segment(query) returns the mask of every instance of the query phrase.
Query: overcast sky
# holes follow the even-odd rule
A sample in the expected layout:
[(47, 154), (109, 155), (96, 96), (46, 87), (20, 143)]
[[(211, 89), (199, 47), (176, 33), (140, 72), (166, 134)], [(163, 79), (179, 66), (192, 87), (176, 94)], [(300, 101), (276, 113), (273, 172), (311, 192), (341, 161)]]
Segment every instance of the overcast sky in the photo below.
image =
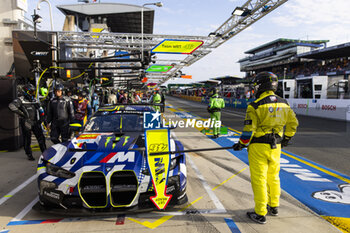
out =
[[(192, 80), (175, 80), (179, 83), (194, 82), (216, 77), (229, 75), (243, 77), (244, 74), (240, 71), (238, 60), (246, 56), (245, 51), (260, 45), (279, 38), (301, 39), (330, 40), (328, 46), (349, 42), (350, 38), (350, 0), (289, 0), (289, 1), (225, 43), (208, 55), (196, 63), (189, 67), (183, 69), (183, 73), (194, 76)], [(229, 17), (236, 6), (240, 6), (247, 0), (161, 0), (164, 6), (160, 8), (155, 7), (155, 15), (154, 34), (187, 35), (191, 35), (206, 36), (220, 26)], [(50, 0), (53, 8), (54, 26), (56, 30), (62, 30), (64, 19), (64, 15), (54, 6), (65, 4), (75, 4), (78, 0)], [(42, 30), (50, 29), (48, 7), (46, 3), (41, 3), (41, 12), (37, 12), (45, 19), (42, 25)], [(108, 0), (101, 0), (101, 2), (108, 2), (123, 3), (139, 5), (146, 3), (158, 1), (130, 0), (120, 0), (116, 1)], [(31, 15), (38, 0), (28, 0), (28, 9), (27, 18)]]

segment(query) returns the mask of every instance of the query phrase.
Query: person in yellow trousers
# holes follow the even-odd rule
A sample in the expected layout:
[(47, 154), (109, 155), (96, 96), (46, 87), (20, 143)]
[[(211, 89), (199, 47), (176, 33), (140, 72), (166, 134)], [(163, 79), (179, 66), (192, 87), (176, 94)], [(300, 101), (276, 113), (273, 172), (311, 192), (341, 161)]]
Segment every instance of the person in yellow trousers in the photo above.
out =
[(251, 183), (254, 195), (255, 207), (255, 211), (247, 213), (248, 217), (257, 223), (266, 224), (266, 219), (265, 215), (268, 213), (273, 216), (277, 216), (280, 196), (280, 181), (279, 176), (281, 147), (287, 146), (290, 139), (295, 135), (298, 124), (298, 121), (295, 114), (285, 99), (281, 98), (273, 93), (277, 90), (278, 80), (276, 75), (270, 72), (261, 72), (253, 79), (253, 83), (257, 99), (248, 106), (244, 123), (244, 129), (238, 143), (232, 145), (235, 151), (241, 150), (248, 146), (248, 155), (251, 178)]
[(218, 127), (216, 126), (216, 122), (221, 120), (221, 108), (222, 110), (225, 106), (225, 103), (223, 98), (220, 98), (218, 94), (216, 89), (213, 89), (212, 92), (212, 96), (211, 96), (209, 101), (209, 105), (207, 109), (210, 114), (210, 119), (211, 117), (212, 122), (214, 122), (213, 131), (213, 137), (211, 138), (215, 139), (219, 137), (220, 133), (220, 127)]

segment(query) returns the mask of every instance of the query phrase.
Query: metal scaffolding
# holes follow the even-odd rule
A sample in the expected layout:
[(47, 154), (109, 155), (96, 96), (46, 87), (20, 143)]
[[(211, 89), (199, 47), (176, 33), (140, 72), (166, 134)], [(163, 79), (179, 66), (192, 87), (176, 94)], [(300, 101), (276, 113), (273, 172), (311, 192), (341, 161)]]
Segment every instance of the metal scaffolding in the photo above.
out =
[[(148, 82), (155, 82), (160, 85), (172, 78), (178, 78), (181, 74), (181, 69), (191, 65), (199, 60), (227, 41), (231, 38), (251, 25), (286, 2), (288, 0), (249, 0), (239, 8), (242, 14), (238, 15), (233, 13), (218, 29), (206, 36), (161, 35), (147, 34), (143, 34), (143, 51), (149, 52), (157, 45), (165, 39), (178, 40), (199, 40), (203, 41), (203, 45), (196, 50), (192, 54), (186, 55), (181, 55), (181, 58), (174, 59), (170, 54), (167, 58), (157, 56), (151, 56), (151, 61), (148, 67), (143, 67), (141, 62), (133, 61), (133, 63), (123, 63), (123, 66), (133, 66), (132, 72), (139, 72), (140, 76), (151, 64), (166, 65), (173, 65), (172, 69), (166, 73), (147, 73)], [(142, 41), (142, 35), (133, 33), (100, 33), (78, 32), (57, 32), (58, 45), (64, 44), (65, 48), (72, 48), (72, 60), (76, 59), (80, 59), (84, 57), (89, 58), (87, 51), (98, 50), (97, 54), (101, 54), (106, 50), (108, 54), (117, 50), (130, 52), (141, 51)], [(114, 72), (116, 77), (127, 70), (116, 69), (121, 66), (116, 58), (116, 63), (110, 63), (104, 65)]]

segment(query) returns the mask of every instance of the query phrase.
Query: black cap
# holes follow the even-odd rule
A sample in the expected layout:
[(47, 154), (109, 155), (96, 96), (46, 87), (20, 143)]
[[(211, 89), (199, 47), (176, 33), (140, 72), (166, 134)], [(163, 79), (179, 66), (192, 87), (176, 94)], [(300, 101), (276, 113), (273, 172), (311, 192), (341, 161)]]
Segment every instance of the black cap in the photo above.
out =
[(64, 86), (62, 84), (58, 84), (56, 85), (54, 90), (56, 91), (59, 90), (63, 91), (64, 90)]

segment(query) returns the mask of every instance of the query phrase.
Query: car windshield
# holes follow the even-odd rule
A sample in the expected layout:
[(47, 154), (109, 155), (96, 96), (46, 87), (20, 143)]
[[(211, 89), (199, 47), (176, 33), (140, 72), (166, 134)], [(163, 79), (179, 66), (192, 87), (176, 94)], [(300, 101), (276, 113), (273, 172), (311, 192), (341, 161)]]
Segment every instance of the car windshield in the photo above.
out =
[(105, 115), (95, 116), (91, 118), (85, 127), (85, 132), (142, 132), (144, 131), (143, 124), (143, 115), (131, 114), (111, 114), (109, 115)]

